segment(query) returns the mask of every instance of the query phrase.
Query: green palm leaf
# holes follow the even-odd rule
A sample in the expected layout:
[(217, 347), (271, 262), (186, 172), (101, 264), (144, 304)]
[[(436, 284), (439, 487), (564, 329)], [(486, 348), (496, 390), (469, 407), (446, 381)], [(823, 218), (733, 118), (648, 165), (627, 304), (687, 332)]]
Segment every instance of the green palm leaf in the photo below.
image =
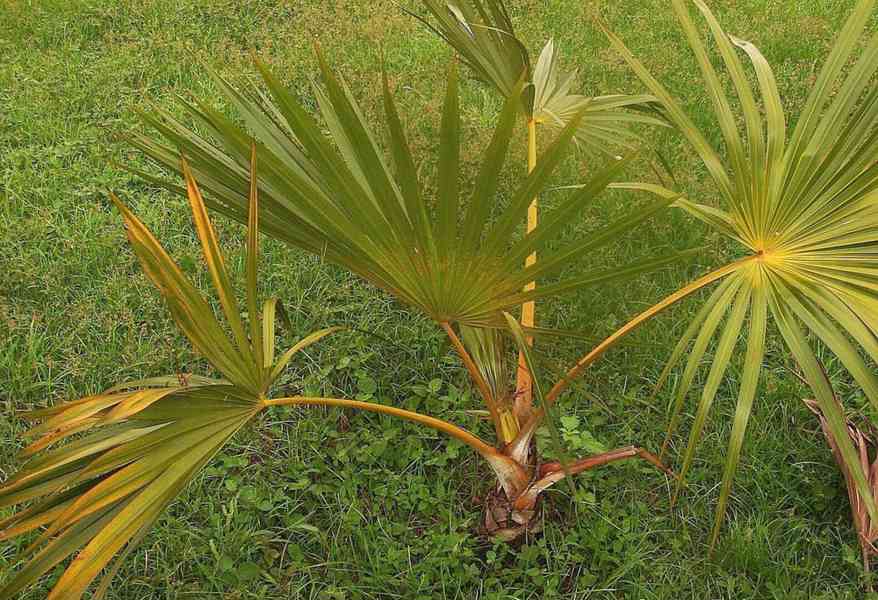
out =
[(420, 20), (431, 30), (443, 39), (458, 52), (479, 78), (490, 83), (505, 97), (511, 97), (522, 79), (530, 79), (530, 60), (526, 48), (516, 36), (506, 8), (502, 0), (466, 0), (451, 2), (444, 0), (422, 0), (423, 5), (433, 17), (433, 23), (411, 11), (406, 11)]
[[(435, 202), (429, 202), (426, 183), (420, 180), (386, 78), (384, 101), (388, 126), (389, 157), (382, 151), (343, 81), (320, 59), (324, 85), (313, 87), (324, 125), (315, 120), (263, 65), (257, 63), (274, 103), (260, 102), (219, 81), (251, 131), (259, 137), (260, 228), (273, 237), (321, 256), (357, 274), (441, 323), (455, 322), (471, 326), (505, 326), (501, 313), (529, 300), (553, 296), (611, 281), (620, 281), (666, 265), (680, 255), (654, 256), (619, 268), (569, 275), (553, 284), (522, 293), (523, 286), (530, 281), (557, 278), (573, 261), (610, 243), (671, 204), (675, 198), (660, 198), (582, 239), (553, 249), (549, 245), (613, 180), (634, 157), (613, 161), (551, 212), (539, 228), (519, 238), (518, 231), (532, 198), (544, 187), (568, 151), (585, 111), (573, 117), (543, 154), (536, 169), (513, 190), (507, 205), (500, 205), (497, 179), (505, 163), (518, 105), (518, 93), (508, 99), (468, 201), (459, 184), (459, 118), (456, 70), (451, 70), (442, 120), (438, 166), (439, 184)], [(144, 117), (171, 143), (134, 135), (133, 142), (166, 168), (180, 170), (179, 156), (184, 154), (196, 178), (211, 192), (207, 200), (216, 210), (245, 223), (247, 217), (249, 134), (216, 111), (202, 104), (188, 107), (192, 115), (212, 133), (212, 139), (206, 139), (161, 111)], [(525, 256), (540, 250), (542, 259), (532, 266), (523, 266)]]
[[(878, 358), (878, 118), (878, 90), (873, 83), (878, 66), (878, 35), (865, 30), (875, 8), (875, 0), (859, 0), (821, 71), (794, 129), (790, 134), (774, 75), (765, 58), (753, 44), (726, 34), (703, 0), (693, 0), (707, 24), (738, 98), (740, 119), (734, 110), (684, 0), (673, 0), (673, 5), (703, 75), (726, 146), (725, 158), (709, 143), (673, 97), (615, 35), (607, 31), (610, 40), (649, 89), (661, 101), (670, 119), (699, 155), (719, 189), (722, 207), (709, 207), (682, 200), (678, 205), (745, 246), (751, 256), (726, 273), (723, 287), (712, 296), (709, 311), (702, 310), (674, 352), (662, 380), (694, 340), (677, 394), (669, 435), (674, 432), (684, 400), (714, 332), (721, 331), (684, 457), (682, 475), (686, 474), (732, 350), (746, 337), (745, 363), (721, 491), (713, 541), (719, 532), (763, 363), (766, 319), (770, 315), (813, 391), (872, 518), (878, 513), (869, 486), (856, 466), (858, 458), (844, 428), (844, 418), (810, 343), (815, 337), (837, 356), (874, 406), (878, 407), (878, 382), (874, 366)], [(748, 59), (756, 74), (758, 94), (751, 88), (739, 50)], [(661, 197), (672, 197), (674, 192), (647, 183), (625, 186), (655, 192)]]

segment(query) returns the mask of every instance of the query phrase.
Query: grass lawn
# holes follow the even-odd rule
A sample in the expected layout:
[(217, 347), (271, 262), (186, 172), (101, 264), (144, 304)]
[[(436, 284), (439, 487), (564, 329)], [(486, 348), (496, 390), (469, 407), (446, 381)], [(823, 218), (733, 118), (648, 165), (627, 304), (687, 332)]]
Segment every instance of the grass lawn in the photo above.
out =
[[(111, 599), (176, 599), (541, 598), (612, 599), (861, 599), (862, 571), (842, 479), (802, 399), (805, 395), (774, 335), (722, 541), (711, 559), (706, 552), (737, 387), (723, 387), (682, 503), (670, 509), (670, 484), (654, 470), (636, 462), (616, 464), (579, 477), (575, 496), (563, 485), (548, 496), (545, 533), (515, 548), (481, 539), (474, 533), (489, 478), (483, 464), (468, 449), (423, 429), (384, 417), (325, 409), (274, 409), (237, 437), (180, 497), (119, 574)], [(305, 96), (316, 67), (311, 45), (316, 38), (378, 123), (381, 47), (419, 157), (433, 156), (448, 49), (388, 0), (1, 0), (0, 5), (0, 481), (15, 470), (22, 426), (14, 411), (94, 393), (124, 380), (206, 368), (176, 331), (151, 284), (142, 276), (104, 192), (110, 188), (130, 203), (184, 266), (208, 284), (185, 203), (129, 174), (120, 165), (156, 171), (117, 135), (139, 127), (135, 111), (152, 103), (177, 111), (176, 96), (204, 98), (226, 111), (206, 70), (209, 66), (241, 87), (254, 84), (251, 49)], [(438, 328), (344, 271), (266, 239), (262, 271), (266, 292), (284, 298), (296, 328), (284, 341), (319, 327), (340, 323), (379, 333), (393, 344), (362, 334), (340, 335), (297, 360), (286, 377), (289, 387), (396, 403), (478, 428), (465, 409), (476, 407), (464, 373)], [(689, 301), (646, 328), (595, 366), (562, 401), (569, 437), (613, 447), (635, 443), (655, 449), (662, 441), (670, 390), (651, 400), (650, 388), (698, 302)], [(736, 249), (680, 213), (667, 213), (601, 256), (583, 257), (583, 262), (614, 264), (645, 254), (702, 245), (698, 259), (618, 289), (596, 289), (538, 310), (540, 322), (599, 338)], [(713, 0), (726, 29), (759, 45), (775, 68), (787, 109), (794, 115), (854, 0)], [(578, 66), (585, 94), (643, 91), (587, 17), (586, 3), (575, 0), (511, 0), (513, 20), (534, 54), (553, 35), (570, 67)], [(609, 23), (689, 107), (699, 125), (707, 125), (708, 102), (667, 0), (605, 2)], [(463, 154), (472, 174), (500, 104), (485, 86), (468, 80), (463, 87), (466, 149)], [(647, 130), (644, 135), (668, 156), (681, 186), (704, 204), (716, 199), (702, 169), (673, 134)], [(642, 198), (608, 193), (566, 235), (578, 236)], [(539, 344), (546, 374), (556, 372), (588, 349), (587, 341), (568, 339)], [(243, 274), (242, 227), (218, 219), (237, 274)], [(579, 153), (566, 164), (557, 184), (573, 184), (602, 157)], [(0, 544), (0, 581), (12, 571), (19, 542)], [(839, 377), (835, 380), (852, 407), (866, 402)], [(44, 599), (49, 583), (22, 598)]]

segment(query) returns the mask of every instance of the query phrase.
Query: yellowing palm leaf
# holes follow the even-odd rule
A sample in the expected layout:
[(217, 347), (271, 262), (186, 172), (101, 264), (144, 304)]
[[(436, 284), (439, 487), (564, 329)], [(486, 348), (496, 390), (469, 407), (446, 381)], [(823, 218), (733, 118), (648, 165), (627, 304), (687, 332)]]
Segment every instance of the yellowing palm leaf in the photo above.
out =
[[(256, 187), (250, 194), (247, 276), (247, 294), (252, 322), (251, 337), (246, 333), (213, 228), (194, 180), (184, 162), (183, 167), (196, 227), (224, 315), (233, 335), (228, 336), (207, 302), (142, 223), (119, 199), (112, 197), (127, 225), (128, 237), (145, 272), (162, 293), (174, 319), (198, 351), (224, 375), (224, 381), (196, 376), (158, 377), (114, 387), (104, 393), (29, 413), (28, 419), (41, 421), (28, 434), (37, 439), (24, 450), (23, 456), (33, 456), (20, 471), (0, 487), (0, 508), (31, 502), (31, 506), (0, 522), (0, 541), (44, 528), (41, 534), (21, 555), (29, 561), (0, 591), (0, 599), (11, 598), (74, 553), (78, 553), (49, 595), (50, 600), (78, 599), (120, 551), (134, 549), (164, 509), (223, 445), (266, 405), (265, 393), (294, 354), (338, 328), (329, 328), (310, 335), (274, 361), (273, 326), (265, 327), (273, 341), (266, 343), (256, 309)], [(124, 553), (102, 580), (97, 597), (101, 597), (124, 558)], [(267, 302), (266, 317), (274, 318), (274, 301)], [(251, 173), (255, 167), (255, 154), (251, 155)]]
[[(845, 420), (808, 339), (815, 336), (838, 357), (874, 405), (878, 408), (878, 383), (873, 366), (878, 356), (878, 100), (874, 77), (878, 68), (878, 34), (863, 34), (875, 7), (875, 0), (859, 0), (823, 67), (793, 131), (790, 135), (773, 72), (755, 45), (726, 34), (703, 0), (693, 0), (706, 20), (739, 100), (742, 120), (738, 121), (684, 0), (673, 0), (673, 5), (702, 72), (725, 142), (727, 158), (722, 158), (670, 94), (609, 30), (609, 39), (666, 110), (669, 118), (700, 156), (720, 192), (723, 207), (710, 207), (683, 200), (680, 206), (741, 243), (751, 254), (702, 282), (722, 281), (677, 345), (659, 384), (690, 349), (676, 395), (669, 434), (674, 432), (682, 408), (711, 340), (718, 334), (715, 355), (700, 398), (681, 471), (683, 477), (690, 466), (717, 391), (742, 332), (746, 339), (746, 353), (713, 538), (718, 535), (757, 387), (764, 352), (766, 327), (769, 315), (803, 371), (872, 519), (878, 515), (869, 485), (857, 465), (858, 457), (845, 429)], [(760, 99), (749, 84), (738, 50), (742, 50), (756, 72)], [(663, 198), (675, 193), (648, 183), (622, 186), (655, 192)], [(660, 310), (703, 286), (693, 286), (659, 306)], [(644, 313), (648, 319), (661, 310)], [(874, 363), (868, 367), (864, 354)]]

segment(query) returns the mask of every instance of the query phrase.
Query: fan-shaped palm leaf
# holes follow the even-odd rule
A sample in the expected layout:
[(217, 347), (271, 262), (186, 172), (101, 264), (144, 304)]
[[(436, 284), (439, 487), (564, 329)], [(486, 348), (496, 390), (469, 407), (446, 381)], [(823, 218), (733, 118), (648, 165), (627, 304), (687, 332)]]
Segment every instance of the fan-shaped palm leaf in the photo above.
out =
[[(159, 515), (207, 461), (263, 407), (267, 388), (296, 352), (335, 330), (329, 329), (310, 335), (275, 361), (273, 343), (265, 344), (262, 329), (273, 332), (273, 325), (260, 324), (256, 310), (256, 189), (251, 192), (247, 271), (247, 299), (252, 320), (250, 336), (243, 324), (216, 237), (195, 183), (184, 163), (188, 195), (207, 264), (232, 336), (228, 336), (206, 301), (143, 225), (116, 197), (112, 198), (126, 221), (128, 237), (145, 272), (164, 295), (173, 318), (198, 351), (224, 375), (222, 380), (193, 376), (160, 377), (118, 386), (98, 395), (29, 413), (27, 418), (42, 421), (28, 433), (38, 439), (24, 450), (25, 457), (46, 450), (29, 462), (0, 488), (0, 507), (30, 502), (35, 504), (0, 523), (0, 539), (7, 539), (45, 526), (45, 530), (22, 554), (30, 560), (0, 592), (0, 598), (10, 598), (69, 556), (79, 552), (51, 592), (49, 599), (78, 599), (120, 550), (136, 546)], [(120, 563), (116, 563), (100, 585), (103, 591)], [(266, 313), (273, 313), (274, 301), (268, 301)], [(48, 450), (63, 440), (68, 444)]]
[[(579, 121), (574, 119), (544, 153), (538, 167), (515, 188), (507, 205), (499, 212), (499, 174), (503, 169), (518, 103), (515, 96), (507, 102), (467, 204), (459, 184), (459, 118), (456, 68), (450, 71), (439, 144), (438, 183), (435, 204), (427, 203), (426, 186), (419, 178), (387, 81), (384, 94), (392, 170), (343, 82), (321, 61), (325, 87), (314, 87), (319, 107), (337, 151), (328, 143), (322, 127), (263, 66), (258, 64), (275, 104), (258, 103), (224, 84), (225, 90), (260, 141), (260, 226), (270, 235), (342, 265), (441, 323), (455, 322), (473, 326), (503, 326), (501, 312), (529, 300), (548, 297), (607, 282), (622, 280), (669, 263), (677, 256), (652, 257), (621, 267), (573, 275), (535, 290), (521, 292), (526, 282), (556, 276), (582, 254), (595, 251), (670, 205), (673, 198), (660, 198), (582, 239), (551, 250), (548, 245), (612, 180), (631, 159), (613, 161), (550, 213), (539, 228), (516, 240), (515, 235), (533, 197), (544, 185), (566, 153)], [(188, 108), (215, 136), (221, 148), (166, 115), (146, 117), (173, 145), (136, 135), (133, 142), (166, 167), (178, 170), (178, 149), (187, 157), (199, 181), (212, 193), (209, 197), (216, 209), (239, 220), (246, 219), (246, 133), (214, 110), (202, 105)], [(524, 268), (524, 258), (542, 249), (542, 261)]]
[(611, 153), (620, 146), (631, 147), (640, 139), (629, 126), (636, 123), (658, 126), (667, 126), (667, 121), (645, 113), (655, 105), (655, 97), (648, 95), (628, 95), (618, 94), (589, 97), (571, 92), (578, 74), (577, 70), (565, 73), (560, 70), (560, 59), (554, 41), (550, 39), (544, 47), (533, 70), (533, 100), (532, 115), (535, 122), (553, 131), (560, 131), (578, 114), (582, 112), (581, 122), (575, 133), (575, 139), (578, 144), (600, 152)]
[[(751, 255), (704, 279), (703, 284), (722, 281), (681, 339), (660, 382), (689, 349), (686, 365), (676, 395), (669, 434), (675, 430), (682, 407), (712, 339), (719, 334), (713, 361), (703, 388), (680, 472), (683, 477), (690, 466), (716, 394), (742, 332), (746, 340), (744, 366), (719, 503), (714, 539), (719, 532), (757, 387), (764, 352), (766, 324), (769, 314), (805, 375), (873, 520), (878, 515), (868, 482), (856, 466), (858, 459), (827, 379), (809, 343), (812, 336), (822, 341), (840, 360), (877, 408), (878, 385), (873, 364), (878, 358), (878, 96), (875, 75), (878, 70), (878, 34), (863, 34), (875, 7), (875, 0), (859, 0), (830, 54), (790, 136), (775, 79), (767, 61), (753, 44), (726, 34), (703, 0), (693, 0), (706, 20), (741, 105), (741, 127), (684, 0), (672, 2), (701, 70), (725, 141), (727, 162), (719, 155), (673, 97), (611, 32), (606, 34), (647, 87), (663, 104), (669, 117), (699, 155), (717, 186), (723, 207), (710, 207), (683, 200), (681, 206), (744, 246)], [(750, 60), (758, 81), (760, 101), (750, 85), (736, 47)], [(702, 286), (697, 285), (637, 318), (641, 322)], [(626, 186), (671, 197), (674, 193), (649, 183)], [(849, 71), (844, 68), (862, 46)], [(874, 362), (869, 367), (862, 353)]]

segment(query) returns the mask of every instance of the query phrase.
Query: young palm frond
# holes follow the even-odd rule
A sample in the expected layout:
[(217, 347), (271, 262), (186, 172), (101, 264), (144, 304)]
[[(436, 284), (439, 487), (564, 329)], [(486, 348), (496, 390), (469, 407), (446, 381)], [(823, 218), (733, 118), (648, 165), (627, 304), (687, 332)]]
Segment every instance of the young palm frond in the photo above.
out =
[(506, 99), (522, 91), (516, 87), (522, 79), (529, 80), (531, 66), (528, 51), (524, 45), (516, 36), (506, 8), (502, 0), (467, 0), (455, 2), (447, 2), (443, 0), (423, 0), (423, 4), (435, 20), (435, 24), (407, 9), (402, 9), (419, 20), (458, 52), (479, 79), (492, 84)]
[(489, 406), (497, 407), (500, 437), (504, 444), (510, 442), (519, 433), (519, 422), (513, 412), (515, 399), (510, 397), (509, 384), (511, 380), (507, 363), (505, 331), (494, 328), (483, 328), (461, 325), (459, 339), (472, 361), (487, 394)]
[[(744, 246), (750, 255), (703, 278), (635, 319), (638, 325), (708, 283), (721, 282), (679, 341), (658, 385), (689, 351), (674, 403), (669, 434), (674, 433), (685, 400), (713, 337), (719, 336), (683, 458), (681, 476), (688, 471), (719, 387), (743, 332), (746, 343), (743, 371), (720, 496), (713, 541), (719, 533), (752, 407), (765, 352), (766, 327), (770, 318), (805, 375), (872, 520), (878, 517), (871, 491), (845, 427), (845, 420), (808, 338), (815, 337), (837, 356), (877, 408), (878, 384), (873, 364), (878, 360), (878, 106), (878, 34), (864, 32), (875, 7), (875, 0), (859, 0), (821, 71), (794, 129), (790, 134), (775, 79), (768, 62), (753, 44), (726, 34), (703, 0), (693, 0), (706, 20), (738, 98), (741, 110), (739, 122), (684, 0), (672, 0), (674, 8), (701, 69), (726, 145), (726, 162), (671, 95), (613, 33), (606, 31), (611, 41), (648, 88), (663, 103), (669, 118), (699, 155), (718, 188), (723, 207), (709, 207), (681, 199), (680, 206)], [(752, 90), (737, 49), (741, 49), (754, 68), (761, 98)], [(619, 186), (654, 192), (663, 198), (675, 193), (650, 183)], [(873, 362), (869, 367), (861, 352)]]
[[(440, 0), (421, 0), (432, 17), (432, 22), (407, 10), (456, 50), (476, 75), (493, 86), (507, 100), (514, 94), (522, 94), (522, 108), (534, 123), (556, 131), (562, 129), (575, 119), (579, 121), (575, 134), (576, 141), (583, 146), (606, 153), (612, 153), (615, 147), (631, 147), (639, 138), (629, 126), (636, 123), (660, 126), (668, 125), (663, 119), (647, 114), (655, 104), (655, 98), (648, 95), (605, 95), (590, 97), (570, 92), (576, 82), (577, 70), (565, 73), (560, 70), (559, 55), (553, 40), (548, 40), (534, 65), (524, 44), (516, 37), (511, 20), (502, 0), (459, 0), (455, 2)], [(526, 82), (524, 88), (516, 87), (522, 81)]]
[[(568, 150), (579, 119), (575, 118), (544, 153), (538, 167), (519, 184), (500, 213), (498, 186), (511, 139), (518, 102), (515, 96), (506, 103), (467, 203), (460, 187), (460, 124), (456, 68), (450, 70), (441, 127), (436, 200), (431, 207), (427, 199), (386, 79), (384, 94), (392, 170), (344, 83), (320, 60), (325, 87), (314, 87), (319, 108), (336, 149), (329, 143), (322, 127), (261, 64), (257, 64), (275, 103), (257, 102), (224, 84), (224, 89), (260, 142), (260, 227), (272, 237), (319, 255), (354, 272), (442, 324), (454, 323), (480, 327), (504, 327), (502, 312), (530, 300), (555, 296), (593, 285), (624, 280), (675, 261), (680, 255), (652, 257), (621, 267), (571, 275), (536, 290), (521, 291), (526, 282), (560, 275), (577, 257), (603, 247), (672, 204), (673, 198), (659, 198), (581, 239), (551, 250), (550, 243), (612, 180), (632, 158), (615, 161), (595, 174), (589, 183), (555, 208), (535, 231), (516, 239), (516, 233), (533, 197), (543, 187)], [(211, 192), (209, 199), (215, 209), (241, 221), (246, 218), (246, 133), (217, 112), (203, 105), (187, 108), (218, 139), (219, 147), (165, 114), (145, 118), (174, 145), (136, 135), (132, 142), (169, 169), (179, 169), (179, 154), (184, 153), (199, 181)], [(543, 254), (540, 263), (524, 267), (524, 258), (539, 249)]]
[(575, 139), (578, 144), (600, 152), (611, 153), (618, 147), (632, 147), (640, 139), (629, 126), (636, 123), (657, 126), (667, 126), (667, 122), (646, 113), (654, 107), (655, 97), (648, 95), (631, 95), (617, 94), (589, 97), (571, 92), (576, 82), (578, 70), (565, 73), (560, 70), (558, 52), (551, 38), (544, 47), (535, 66), (532, 79), (533, 95), (531, 114), (534, 121), (552, 131), (561, 131), (578, 113), (583, 112), (580, 124), (576, 130)]

